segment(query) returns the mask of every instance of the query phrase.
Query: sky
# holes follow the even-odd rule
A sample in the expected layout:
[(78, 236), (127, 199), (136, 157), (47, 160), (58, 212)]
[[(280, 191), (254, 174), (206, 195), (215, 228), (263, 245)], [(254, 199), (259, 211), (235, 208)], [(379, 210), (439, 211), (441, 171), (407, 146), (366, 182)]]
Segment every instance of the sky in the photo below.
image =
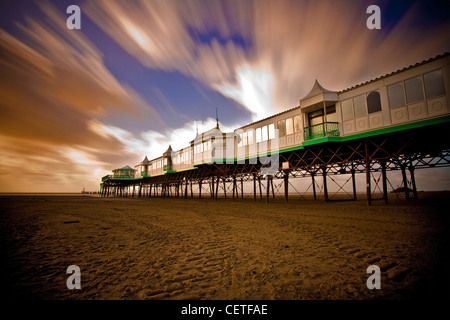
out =
[[(217, 109), (222, 131), (227, 132), (252, 122), (297, 106), (300, 99), (308, 93), (317, 78), (326, 89), (339, 91), (432, 57), (450, 51), (450, 1), (355, 0), (276, 0), (212, 0), (80, 1), (72, 0), (44, 1), (2, 0), (0, 4), (0, 192), (78, 192), (82, 190), (98, 190), (101, 177), (124, 165), (135, 166), (146, 156), (150, 159), (158, 157), (171, 145), (174, 150), (186, 147), (198, 131), (205, 131), (215, 126)], [(448, 169), (434, 169), (424, 176), (425, 182), (418, 180), (419, 189), (445, 188), (450, 177)], [(378, 5), (381, 10), (381, 29), (370, 30), (365, 26), (369, 15), (365, 12), (369, 5)], [(79, 5), (81, 12), (81, 29), (68, 29), (66, 22), (70, 15), (66, 11), (70, 5)]]

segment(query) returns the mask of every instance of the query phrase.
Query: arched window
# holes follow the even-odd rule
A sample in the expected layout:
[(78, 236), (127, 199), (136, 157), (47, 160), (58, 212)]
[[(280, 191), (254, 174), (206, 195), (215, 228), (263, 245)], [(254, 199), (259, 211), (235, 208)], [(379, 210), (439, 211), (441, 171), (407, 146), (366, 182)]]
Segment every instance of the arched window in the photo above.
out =
[(369, 114), (381, 111), (381, 102), (380, 95), (378, 91), (372, 91), (372, 92), (368, 94), (367, 99), (368, 114)]

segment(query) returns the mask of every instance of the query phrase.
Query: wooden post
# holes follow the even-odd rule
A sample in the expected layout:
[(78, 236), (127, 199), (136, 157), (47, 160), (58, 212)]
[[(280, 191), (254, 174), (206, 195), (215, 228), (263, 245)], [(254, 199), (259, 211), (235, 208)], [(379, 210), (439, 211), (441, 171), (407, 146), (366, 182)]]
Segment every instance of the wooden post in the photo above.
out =
[(270, 176), (267, 176), (267, 183), (266, 194), (267, 192), (266, 199), (266, 203), (270, 202), (269, 201), (270, 181)]
[(241, 199), (243, 199), (243, 177), (241, 177)]
[(191, 198), (193, 198), (193, 183), (191, 179), (190, 184), (190, 188)]
[(199, 183), (199, 199), (201, 199), (202, 189), (202, 181), (200, 178)]
[(185, 191), (184, 198), (187, 199), (188, 187), (188, 181), (186, 178), (185, 185)]
[(416, 200), (418, 199), (418, 197), (416, 185), (414, 171), (414, 166), (410, 165), (408, 169), (409, 169), (410, 173), (411, 181), (413, 192), (413, 199)]
[(213, 200), (215, 198), (215, 194), (214, 181), (214, 177), (212, 177), (211, 180), (211, 196)]

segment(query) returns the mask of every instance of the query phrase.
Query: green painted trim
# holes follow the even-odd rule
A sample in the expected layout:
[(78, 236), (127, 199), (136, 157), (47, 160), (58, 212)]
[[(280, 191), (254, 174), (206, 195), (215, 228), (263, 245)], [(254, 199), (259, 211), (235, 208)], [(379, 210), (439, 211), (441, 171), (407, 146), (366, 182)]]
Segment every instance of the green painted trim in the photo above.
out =
[(342, 137), (322, 137), (324, 138), (319, 138), (311, 140), (305, 141), (302, 144), (303, 147), (306, 146), (322, 143), (331, 142), (341, 142)]

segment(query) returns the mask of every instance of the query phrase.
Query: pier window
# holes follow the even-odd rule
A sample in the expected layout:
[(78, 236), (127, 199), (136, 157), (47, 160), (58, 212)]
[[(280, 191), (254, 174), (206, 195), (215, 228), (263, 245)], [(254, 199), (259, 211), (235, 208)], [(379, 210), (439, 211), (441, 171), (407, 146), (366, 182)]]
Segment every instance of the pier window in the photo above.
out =
[(405, 101), (403, 85), (401, 82), (388, 86), (388, 94), (389, 104), (391, 108), (405, 105)]
[(286, 134), (288, 135), (293, 134), (293, 119), (291, 118), (287, 118), (286, 121)]
[(279, 133), (279, 137), (284, 137), (286, 134), (286, 127), (285, 120), (281, 120), (279, 121), (278, 122), (278, 127)]
[(248, 131), (247, 134), (248, 145), (252, 145), (253, 143), (253, 131)]
[(261, 134), (261, 128), (257, 128), (256, 131), (256, 143), (260, 143), (261, 141), (261, 137), (262, 139)]
[(333, 105), (326, 108), (326, 121), (329, 122), (337, 122), (337, 116), (336, 109), (335, 105)]
[(345, 121), (350, 120), (354, 118), (353, 107), (353, 101), (352, 99), (348, 99), (341, 102), (341, 106), (343, 121)]
[(308, 114), (309, 126), (313, 126), (324, 123), (323, 122), (323, 110), (322, 109), (315, 111)]
[(424, 98), (422, 80), (420, 76), (405, 81), (405, 87), (407, 103), (412, 103), (424, 100)]
[(262, 129), (262, 141), (267, 141), (268, 139), (268, 130), (267, 126), (263, 126)]
[(248, 137), (247, 132), (246, 132), (242, 134), (243, 138), (243, 146), (247, 146), (248, 144)]
[(268, 131), (269, 139), (275, 139), (275, 131), (274, 124), (270, 124), (268, 127)]
[(426, 96), (428, 99), (443, 95), (445, 94), (445, 87), (443, 79), (442, 70), (438, 70), (425, 74), (424, 75), (424, 80)]
[(294, 132), (301, 132), (302, 130), (302, 124), (301, 117), (300, 115), (296, 115), (295, 117), (294, 115)]
[(373, 91), (369, 93), (367, 97), (367, 102), (368, 112), (369, 114), (381, 111), (381, 104), (380, 93), (377, 91)]
[(361, 96), (354, 97), (353, 100), (355, 114), (355, 118), (359, 118), (367, 115), (367, 112), (365, 95), (359, 95)]

